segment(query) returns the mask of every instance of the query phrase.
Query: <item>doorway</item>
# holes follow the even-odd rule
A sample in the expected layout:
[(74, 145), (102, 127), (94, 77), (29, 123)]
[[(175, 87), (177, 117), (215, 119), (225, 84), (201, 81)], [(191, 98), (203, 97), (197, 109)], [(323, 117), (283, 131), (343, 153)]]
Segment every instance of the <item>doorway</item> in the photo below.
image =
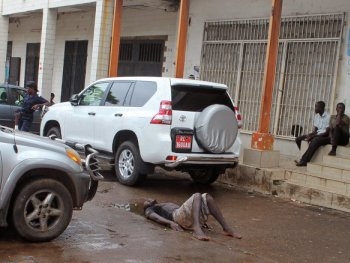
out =
[(62, 82), (61, 97), (61, 101), (68, 101), (71, 96), (80, 92), (84, 88), (85, 84), (86, 65), (87, 57), (87, 51), (88, 43), (87, 39), (82, 41), (66, 41), (65, 46), (64, 62)]
[(38, 80), (39, 58), (40, 54), (40, 43), (27, 43), (26, 57), (25, 68), (25, 78), (24, 83), (27, 83), (27, 81), (35, 81), (37, 84)]

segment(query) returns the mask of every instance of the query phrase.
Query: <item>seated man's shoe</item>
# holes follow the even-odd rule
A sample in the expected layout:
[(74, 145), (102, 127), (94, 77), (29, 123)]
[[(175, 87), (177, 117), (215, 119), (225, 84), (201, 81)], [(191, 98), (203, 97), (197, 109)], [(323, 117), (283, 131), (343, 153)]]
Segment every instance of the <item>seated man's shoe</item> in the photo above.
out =
[(328, 154), (330, 156), (336, 156), (336, 151), (335, 150), (331, 150)]
[(296, 163), (296, 166), (300, 167), (303, 166), (307, 166), (307, 163), (302, 161), (298, 161), (300, 162)]

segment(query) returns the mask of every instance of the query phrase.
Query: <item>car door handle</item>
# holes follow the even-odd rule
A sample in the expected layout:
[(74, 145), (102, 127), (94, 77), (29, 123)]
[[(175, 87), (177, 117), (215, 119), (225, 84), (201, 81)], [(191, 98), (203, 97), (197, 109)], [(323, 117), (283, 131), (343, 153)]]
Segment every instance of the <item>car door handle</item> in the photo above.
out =
[(123, 114), (121, 113), (117, 113), (113, 115), (116, 117), (122, 117)]
[(89, 112), (88, 115), (93, 116), (97, 115), (96, 114), (95, 112)]

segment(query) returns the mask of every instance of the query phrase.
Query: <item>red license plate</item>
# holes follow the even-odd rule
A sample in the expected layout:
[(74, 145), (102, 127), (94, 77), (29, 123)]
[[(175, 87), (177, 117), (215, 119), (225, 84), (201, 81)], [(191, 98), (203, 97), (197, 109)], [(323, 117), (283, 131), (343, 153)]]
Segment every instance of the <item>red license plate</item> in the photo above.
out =
[(192, 135), (176, 135), (176, 139), (175, 148), (178, 149), (191, 149), (192, 147)]

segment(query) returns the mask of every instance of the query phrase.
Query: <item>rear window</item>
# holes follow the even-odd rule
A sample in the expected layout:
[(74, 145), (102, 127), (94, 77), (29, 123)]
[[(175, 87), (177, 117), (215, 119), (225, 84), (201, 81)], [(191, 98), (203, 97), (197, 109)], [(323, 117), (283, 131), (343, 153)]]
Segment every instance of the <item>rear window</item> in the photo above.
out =
[(216, 104), (220, 104), (228, 106), (230, 109), (234, 110), (231, 100), (226, 90), (205, 86), (195, 86), (177, 85), (172, 87), (172, 109), (182, 111), (190, 111), (199, 112), (211, 105)]

